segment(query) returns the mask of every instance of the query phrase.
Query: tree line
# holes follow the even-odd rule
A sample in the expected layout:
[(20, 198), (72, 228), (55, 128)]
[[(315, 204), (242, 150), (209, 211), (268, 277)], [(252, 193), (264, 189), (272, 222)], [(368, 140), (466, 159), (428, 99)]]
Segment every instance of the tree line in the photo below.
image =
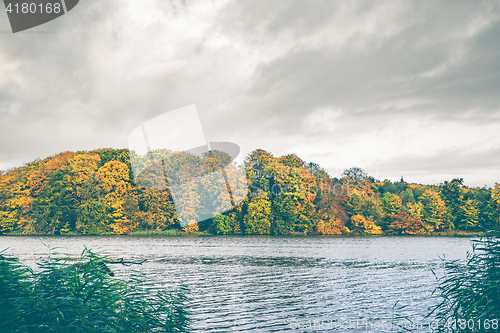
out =
[[(53, 235), (76, 234), (128, 234), (138, 231), (160, 232), (172, 229), (182, 229), (187, 232), (200, 230), (215, 234), (264, 235), (317, 234), (321, 235), (368, 234), (420, 235), (461, 231), (476, 231), (481, 221), (488, 221), (496, 230), (500, 225), (500, 184), (492, 188), (467, 187), (461, 179), (454, 179), (438, 185), (411, 184), (402, 180), (398, 182), (376, 180), (357, 167), (345, 170), (340, 178), (333, 178), (317, 164), (305, 162), (294, 154), (275, 157), (269, 152), (259, 149), (249, 154), (240, 168), (246, 173), (249, 191), (244, 200), (224, 213), (187, 227), (181, 227), (168, 185), (163, 179), (161, 169), (146, 169), (134, 179), (131, 162), (135, 155), (124, 149), (100, 149), (95, 151), (66, 152), (27, 164), (0, 174), (0, 234), (34, 234)], [(220, 152), (210, 152), (198, 157), (188, 153), (175, 153), (164, 151), (149, 153), (168, 158), (171, 168), (191, 166), (186, 172), (200, 176), (228, 164), (228, 156)], [(196, 219), (202, 199), (192, 195), (189, 213)], [(213, 184), (205, 183), (205, 189), (193, 192), (208, 195)]]

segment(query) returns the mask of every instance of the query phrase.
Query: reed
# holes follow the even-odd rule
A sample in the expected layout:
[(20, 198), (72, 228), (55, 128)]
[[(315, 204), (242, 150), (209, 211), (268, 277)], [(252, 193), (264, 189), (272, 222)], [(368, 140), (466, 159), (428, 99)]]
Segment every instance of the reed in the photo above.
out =
[(497, 331), (500, 327), (500, 239), (498, 231), (487, 231), (483, 237), (472, 241), (473, 250), (468, 253), (466, 262), (456, 261), (445, 262), (445, 274), (438, 278), (438, 286), (434, 292), (434, 296), (439, 300), (437, 305), (431, 309), (427, 317), (435, 316), (440, 323), (437, 331), (442, 332), (490, 332)]
[(5, 251), (0, 252), (0, 332), (189, 332), (191, 323), (187, 308), (186, 288), (182, 287), (176, 292), (155, 289), (146, 280), (144, 275), (134, 271), (129, 278), (125, 279), (113, 277), (106, 265), (101, 264), (108, 259), (85, 250), (76, 262), (63, 258), (50, 257), (39, 264), (39, 268), (36, 272), (20, 264), (16, 258), (5, 255)]

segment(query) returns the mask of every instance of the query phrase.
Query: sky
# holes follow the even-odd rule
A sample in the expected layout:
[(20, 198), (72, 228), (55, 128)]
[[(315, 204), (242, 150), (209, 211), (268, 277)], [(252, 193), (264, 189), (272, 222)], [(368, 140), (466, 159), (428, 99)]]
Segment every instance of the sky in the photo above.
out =
[(128, 134), (143, 123), (164, 113), (195, 104), (207, 141), (227, 141), (241, 146), (240, 161), (254, 149), (261, 148), (279, 156), (294, 152), (305, 161), (318, 163), (333, 176), (339, 176), (344, 169), (355, 166), (363, 168), (375, 178), (434, 184), (460, 177), (470, 186), (491, 186), (500, 181), (500, 3), (496, 1), (312, 1), (290, 0), (252, 1), (82, 0), (73, 10), (55, 20), (23, 32), (12, 33), (6, 13), (0, 10), (0, 171), (65, 151), (91, 150), (101, 148), (128, 148)]

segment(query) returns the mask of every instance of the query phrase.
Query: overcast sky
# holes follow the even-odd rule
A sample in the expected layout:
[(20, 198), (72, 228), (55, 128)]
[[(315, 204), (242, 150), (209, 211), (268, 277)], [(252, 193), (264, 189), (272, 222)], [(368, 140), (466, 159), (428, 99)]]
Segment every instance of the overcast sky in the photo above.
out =
[(71, 12), (51, 22), (24, 32), (11, 34), (6, 12), (0, 11), (0, 169), (6, 169), (67, 150), (88, 150), (106, 147), (127, 148), (128, 134), (142, 123), (160, 114), (192, 104), (196, 104), (207, 141), (231, 141), (241, 146), (243, 156), (257, 148), (268, 150), (276, 156), (292, 153), (321, 165), (333, 176), (338, 176), (345, 167), (361, 166), (376, 178), (436, 184), (457, 177), (474, 186), (491, 186), (500, 181), (500, 7), (498, 1), (270, 1), (254, 1), (82, 0)]

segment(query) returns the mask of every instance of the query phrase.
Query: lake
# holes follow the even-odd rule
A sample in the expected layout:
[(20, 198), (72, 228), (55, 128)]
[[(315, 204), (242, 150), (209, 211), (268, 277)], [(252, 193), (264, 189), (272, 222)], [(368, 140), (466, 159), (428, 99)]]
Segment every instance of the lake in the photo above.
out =
[(160, 288), (174, 289), (182, 283), (188, 287), (195, 332), (328, 332), (378, 332), (395, 330), (396, 323), (408, 323), (401, 318), (405, 316), (415, 322), (430, 323), (422, 319), (435, 300), (430, 297), (437, 283), (431, 269), (441, 275), (443, 263), (439, 257), (445, 256), (447, 260), (464, 259), (472, 248), (469, 238), (439, 237), (146, 237), (123, 236), (111, 237), (34, 237), (0, 236), (0, 249), (8, 248), (7, 253), (16, 256), (23, 262), (32, 266), (36, 259), (48, 253), (48, 247), (58, 247), (58, 251), (77, 256), (86, 247), (113, 257), (135, 260), (148, 259), (143, 265), (131, 267), (111, 265), (123, 278), (133, 269), (140, 269)]

